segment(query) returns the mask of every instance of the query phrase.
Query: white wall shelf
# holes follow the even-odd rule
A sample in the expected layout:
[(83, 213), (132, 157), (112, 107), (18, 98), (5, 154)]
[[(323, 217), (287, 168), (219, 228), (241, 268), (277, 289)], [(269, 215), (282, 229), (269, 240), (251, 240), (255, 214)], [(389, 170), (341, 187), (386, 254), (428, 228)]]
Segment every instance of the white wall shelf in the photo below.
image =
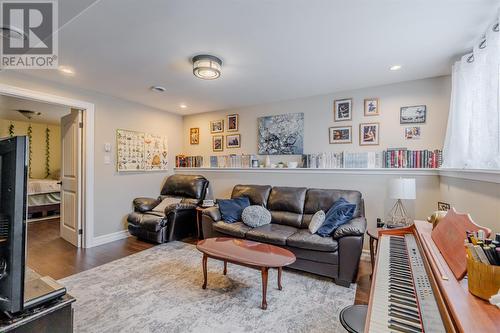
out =
[(184, 167), (180, 168), (174, 168), (174, 172), (213, 172), (236, 173), (275, 173), (298, 174), (341, 174), (364, 175), (389, 175), (412, 176), (438, 176), (496, 183), (500, 184), (500, 170), (458, 169), (437, 169), (415, 168), (338, 168), (334, 169), (294, 168), (187, 168)]

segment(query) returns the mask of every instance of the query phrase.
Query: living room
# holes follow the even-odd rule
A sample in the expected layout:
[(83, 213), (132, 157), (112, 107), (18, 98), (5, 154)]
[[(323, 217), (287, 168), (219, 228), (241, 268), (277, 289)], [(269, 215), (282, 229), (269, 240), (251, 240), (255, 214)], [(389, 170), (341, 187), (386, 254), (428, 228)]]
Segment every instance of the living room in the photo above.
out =
[[(15, 21), (20, 17), (4, 14), (24, 8), (24, 1), (2, 1), (2, 69), (0, 73), (0, 97), (29, 101), (33, 113), (49, 113), (35, 103), (79, 111), (70, 133), (75, 155), (61, 160), (61, 170), (75, 170), (75, 176), (61, 174), (61, 225), (69, 225), (66, 244), (59, 238), (40, 244), (51, 221), (19, 222), (27, 237), (14, 238), (27, 248), (21, 259), (27, 282), (33, 274), (49, 278), (67, 294), (35, 306), (9, 301), (2, 308), (7, 314), (0, 323), (0, 331), (92, 332), (303, 331), (311, 332), (468, 331), (474, 312), (485, 326), (498, 327), (499, 271), (494, 257), (500, 255), (500, 142), (498, 1), (423, 1), (412, 3), (353, 1), (266, 1), (257, 3), (238, 1), (49, 1), (52, 25), (48, 33)], [(434, 311), (442, 321), (438, 330), (420, 323), (434, 321), (427, 308), (418, 310), (415, 318), (393, 316), (388, 303), (382, 304), (376, 290), (381, 290), (384, 277), (405, 273), (385, 272), (384, 244), (413, 236), (417, 243), (434, 296)], [(473, 255), (464, 249), (465, 232), (452, 236), (444, 231), (448, 222), (472, 233), (494, 251), (481, 282), (496, 291), (477, 296), (469, 260)], [(10, 143), (21, 134), (8, 131), (18, 107), (5, 107), (1, 131)], [(53, 63), (45, 53), (25, 50), (31, 38), (51, 48)], [(390, 326), (377, 326), (375, 317), (394, 319)], [(28, 65), (31, 53), (48, 63)], [(14, 279), (0, 277), (5, 291)], [(29, 294), (24, 275), (17, 280)], [(451, 299), (447, 294), (460, 294), (463, 298)], [(45, 15), (46, 7), (32, 9)], [(7, 206), (2, 188), (2, 210)], [(55, 319), (47, 314), (61, 312)]]

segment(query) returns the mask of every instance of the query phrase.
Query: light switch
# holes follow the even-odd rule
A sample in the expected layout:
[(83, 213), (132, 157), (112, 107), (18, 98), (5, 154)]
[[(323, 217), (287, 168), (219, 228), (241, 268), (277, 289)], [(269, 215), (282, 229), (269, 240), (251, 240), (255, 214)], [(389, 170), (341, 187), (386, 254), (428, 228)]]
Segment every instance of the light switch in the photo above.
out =
[(104, 164), (111, 164), (111, 156), (107, 154), (104, 156)]
[(105, 143), (104, 146), (104, 151), (107, 152), (111, 152), (111, 143)]

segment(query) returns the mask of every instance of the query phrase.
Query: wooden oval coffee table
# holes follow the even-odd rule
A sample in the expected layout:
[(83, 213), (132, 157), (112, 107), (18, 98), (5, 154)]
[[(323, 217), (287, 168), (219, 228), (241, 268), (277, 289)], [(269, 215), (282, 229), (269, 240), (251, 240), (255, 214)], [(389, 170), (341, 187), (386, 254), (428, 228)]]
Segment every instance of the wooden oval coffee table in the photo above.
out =
[(295, 262), (296, 258), (294, 254), (288, 250), (272, 245), (242, 239), (221, 237), (219, 238), (209, 238), (198, 242), (197, 249), (203, 253), (203, 257), (202, 264), (203, 268), (204, 282), (202, 288), (206, 290), (207, 282), (207, 261), (208, 257), (220, 260), (224, 262), (224, 269), (223, 274), (227, 275), (227, 262), (260, 270), (262, 278), (262, 301), (261, 308), (265, 310), (267, 307), (266, 295), (267, 291), (268, 272), (269, 268), (278, 268), (278, 289), (282, 290), (281, 280), (282, 268)]

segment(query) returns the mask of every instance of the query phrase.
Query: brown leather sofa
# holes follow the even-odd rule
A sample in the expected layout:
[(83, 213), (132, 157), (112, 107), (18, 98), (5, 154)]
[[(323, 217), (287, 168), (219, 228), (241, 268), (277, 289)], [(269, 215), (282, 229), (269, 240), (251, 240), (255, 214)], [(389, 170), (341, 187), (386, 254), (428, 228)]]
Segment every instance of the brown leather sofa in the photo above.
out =
[[(242, 222), (228, 223), (221, 220), (220, 210), (216, 207), (203, 210), (202, 221), (203, 234), (206, 238), (228, 236), (253, 240), (277, 245), (288, 249), (296, 255), (297, 261), (289, 267), (333, 278), (336, 283), (343, 286), (349, 286), (351, 282), (355, 282), (360, 258), (363, 246), (363, 240), (366, 227), (366, 220), (364, 216), (364, 203), (361, 193), (357, 191), (326, 189), (311, 189), (295, 187), (274, 187), (263, 185), (236, 185), (232, 192), (231, 198), (244, 196), (248, 197), (252, 205), (261, 205), (265, 207), (271, 212), (272, 220), (270, 224), (255, 228), (251, 228)], [(328, 211), (332, 204), (341, 197), (357, 205), (353, 219), (336, 230), (332, 237), (323, 237), (309, 232), (308, 227), (313, 215), (319, 210)]]
[[(141, 239), (157, 243), (162, 243), (174, 240), (179, 240), (195, 234), (196, 230), (196, 206), (200, 204), (204, 197), (209, 184), (208, 180), (202, 176), (196, 175), (173, 175), (168, 177), (161, 191), (161, 195), (157, 198), (137, 198), (133, 200), (134, 210), (127, 218), (129, 233)], [(165, 197), (179, 198), (183, 199), (178, 203), (167, 206), (163, 212), (154, 211), (153, 209), (162, 202)]]

